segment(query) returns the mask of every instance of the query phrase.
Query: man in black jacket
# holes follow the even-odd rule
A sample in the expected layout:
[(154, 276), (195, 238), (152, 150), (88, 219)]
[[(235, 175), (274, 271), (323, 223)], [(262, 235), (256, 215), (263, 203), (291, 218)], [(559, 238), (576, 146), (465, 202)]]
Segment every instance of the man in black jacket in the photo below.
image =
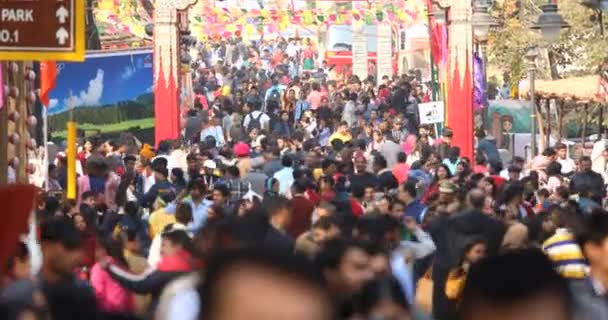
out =
[(438, 218), (429, 226), (429, 230), (437, 249), (433, 267), (433, 279), (434, 283), (433, 294), (433, 316), (440, 320), (453, 318), (454, 307), (448, 300), (445, 294), (445, 284), (449, 271), (459, 264), (465, 248), (472, 240), (482, 238), (487, 242), (487, 255), (493, 255), (498, 253), (506, 227), (499, 221), (481, 212), (485, 201), (485, 193), (480, 189), (472, 189), (467, 196), (468, 209), (452, 215)]
[(592, 162), (588, 156), (585, 156), (580, 159), (579, 166), (579, 171), (571, 177), (570, 188), (574, 193), (579, 193), (589, 191), (590, 193), (590, 198), (597, 203), (600, 203), (606, 194), (604, 184), (605, 183), (601, 175), (591, 170)]

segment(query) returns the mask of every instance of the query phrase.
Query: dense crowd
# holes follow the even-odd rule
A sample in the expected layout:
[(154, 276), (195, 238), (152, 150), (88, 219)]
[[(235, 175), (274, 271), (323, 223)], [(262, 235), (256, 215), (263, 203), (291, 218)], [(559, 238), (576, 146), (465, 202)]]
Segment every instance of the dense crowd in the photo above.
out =
[(596, 173), (588, 156), (570, 160), (564, 144), (558, 144), (529, 161), (516, 157), (505, 164), (498, 151), (495, 140), (481, 129), (476, 132), (476, 154), (473, 160), (461, 156), (459, 147), (451, 143), (454, 132), (447, 126), (440, 130), (419, 124), (418, 104), (430, 98), (416, 72), (381, 79), (352, 77), (333, 78), (310, 42), (290, 39), (249, 47), (238, 41), (203, 45), (193, 70), (194, 101), (184, 105), (182, 138), (160, 142), (156, 148), (125, 135), (119, 140), (82, 139), (78, 156), (77, 200), (66, 200), (63, 194), (67, 184), (66, 158), (61, 152), (49, 167), (48, 189), (37, 210), (38, 242), (19, 243), (15, 256), (9, 260), (0, 300), (2, 319), (261, 319), (373, 319), (378, 320), (433, 319), (552, 319), (608, 319), (606, 292), (608, 285), (608, 214), (602, 209), (606, 194), (604, 166)]

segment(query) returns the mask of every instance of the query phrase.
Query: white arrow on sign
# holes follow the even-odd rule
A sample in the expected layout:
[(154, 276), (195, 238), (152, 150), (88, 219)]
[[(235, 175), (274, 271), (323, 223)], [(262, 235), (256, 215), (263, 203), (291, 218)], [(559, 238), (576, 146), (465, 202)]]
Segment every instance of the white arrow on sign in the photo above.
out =
[(56, 37), (60, 46), (65, 44), (67, 39), (69, 39), (69, 34), (65, 28), (61, 27), (56, 33)]
[(63, 6), (61, 6), (56, 12), (56, 16), (61, 24), (64, 24), (69, 16), (69, 13), (67, 9)]

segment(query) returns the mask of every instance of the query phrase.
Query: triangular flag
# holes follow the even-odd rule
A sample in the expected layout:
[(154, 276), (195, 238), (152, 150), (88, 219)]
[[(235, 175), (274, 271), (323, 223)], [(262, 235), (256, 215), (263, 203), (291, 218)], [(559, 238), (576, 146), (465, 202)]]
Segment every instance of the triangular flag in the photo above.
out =
[(50, 91), (54, 89), (56, 85), (57, 69), (56, 62), (52, 61), (46, 62), (41, 62), (40, 67), (41, 70), (40, 97), (42, 104), (47, 107), (49, 106), (49, 95)]

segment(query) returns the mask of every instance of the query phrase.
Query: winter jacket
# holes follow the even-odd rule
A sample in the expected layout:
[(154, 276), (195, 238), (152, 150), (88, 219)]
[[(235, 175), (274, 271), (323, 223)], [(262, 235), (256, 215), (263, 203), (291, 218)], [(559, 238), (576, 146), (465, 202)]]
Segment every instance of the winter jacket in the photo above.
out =
[(92, 267), (90, 280), (96, 296), (98, 307), (101, 311), (111, 313), (129, 313), (133, 311), (134, 302), (132, 294), (111, 277), (109, 273), (97, 263)]

